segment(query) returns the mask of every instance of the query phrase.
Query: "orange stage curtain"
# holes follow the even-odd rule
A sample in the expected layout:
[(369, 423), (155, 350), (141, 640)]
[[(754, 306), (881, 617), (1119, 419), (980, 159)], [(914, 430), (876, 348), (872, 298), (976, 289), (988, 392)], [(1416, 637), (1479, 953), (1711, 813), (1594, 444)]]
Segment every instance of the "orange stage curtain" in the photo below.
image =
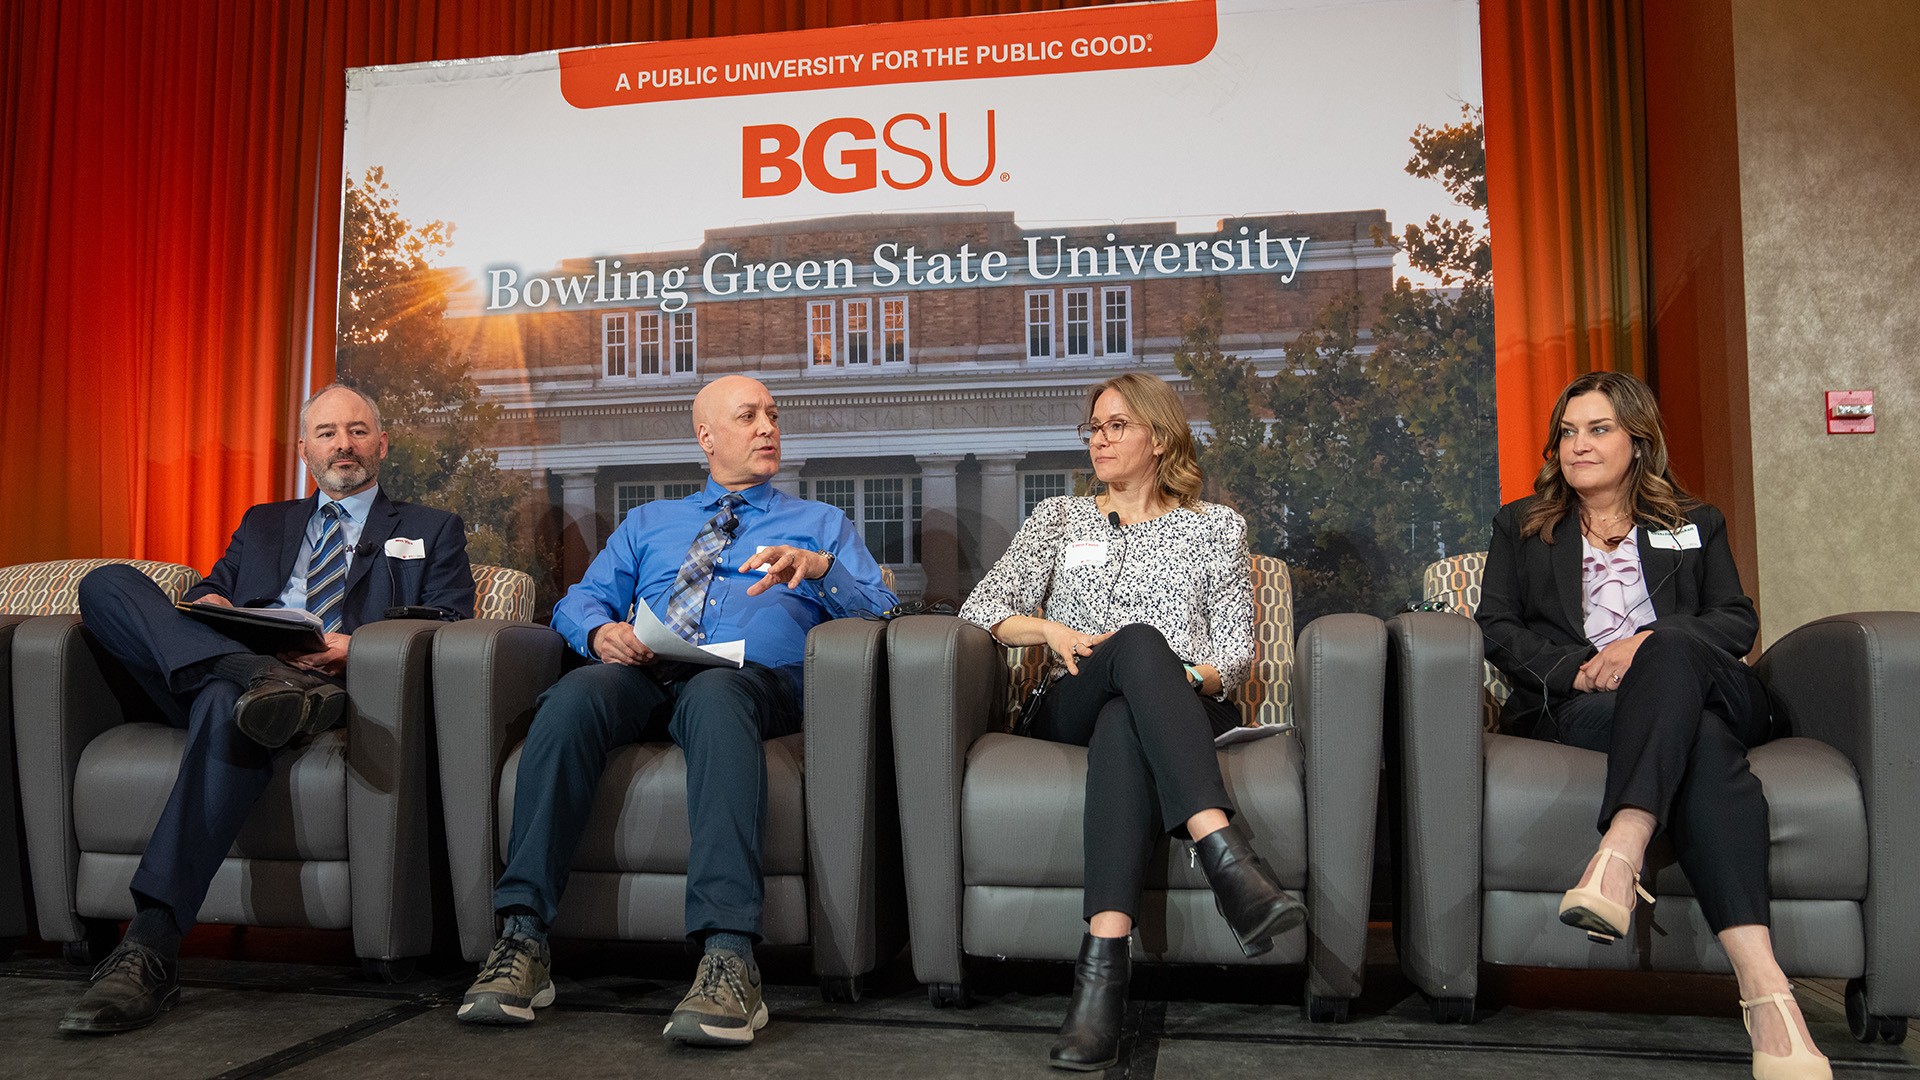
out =
[(1646, 375), (1646, 210), (1639, 0), (1480, 0), (1490, 230), (1493, 258), (1500, 477), (1503, 502), (1532, 492), (1548, 415), (1562, 387), (1579, 373), (1601, 368)]
[(83, 556), (148, 557), (210, 567), (247, 505), (292, 494), (294, 409), (307, 390), (331, 379), (345, 68), (594, 45), (1085, 6), (1099, 0), (656, 0), (278, 0), (179, 0), (142, 4), (113, 0), (20, 1), (0, 13), (0, 204), (0, 563)]

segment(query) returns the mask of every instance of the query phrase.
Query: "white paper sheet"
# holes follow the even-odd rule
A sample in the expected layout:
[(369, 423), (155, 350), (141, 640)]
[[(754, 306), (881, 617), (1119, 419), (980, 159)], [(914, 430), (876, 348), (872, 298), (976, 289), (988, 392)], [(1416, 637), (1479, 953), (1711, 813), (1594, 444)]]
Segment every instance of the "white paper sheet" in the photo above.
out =
[(699, 646), (692, 645), (662, 623), (646, 604), (636, 604), (632, 620), (633, 627), (641, 642), (659, 658), (710, 666), (728, 665), (738, 668), (743, 666), (745, 641), (742, 639)]
[(1214, 741), (1217, 748), (1223, 749), (1229, 746), (1284, 734), (1295, 729), (1295, 724), (1289, 723), (1254, 726), (1241, 726), (1232, 728), (1216, 737)]

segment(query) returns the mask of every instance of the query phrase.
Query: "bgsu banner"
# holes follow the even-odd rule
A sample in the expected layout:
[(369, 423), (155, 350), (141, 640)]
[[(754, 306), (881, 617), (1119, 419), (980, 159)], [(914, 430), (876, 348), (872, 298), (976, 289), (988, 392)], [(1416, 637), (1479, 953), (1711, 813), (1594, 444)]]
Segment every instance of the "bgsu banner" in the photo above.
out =
[(1084, 490), (1090, 469), (1076, 435), (1084, 387), (1126, 369), (1146, 369), (1176, 385), (1203, 440), (1214, 495), (1248, 516), (1256, 548), (1289, 561), (1303, 618), (1327, 609), (1385, 610), (1408, 598), (1423, 563), (1473, 544), (1493, 508), (1491, 311), (1478, 114), (1477, 6), (1470, 0), (1269, 3), (1184, 0), (352, 70), (349, 75), (338, 361), (342, 378), (375, 390), (392, 415), (396, 449), (383, 482), (391, 494), (457, 508), (473, 526), (476, 559), (529, 568), (552, 594), (577, 576), (620, 516), (646, 501), (683, 497), (704, 480), (688, 407), (702, 382), (736, 371), (762, 379), (782, 405), (783, 489), (844, 509), (908, 596), (963, 596), (1041, 498)]

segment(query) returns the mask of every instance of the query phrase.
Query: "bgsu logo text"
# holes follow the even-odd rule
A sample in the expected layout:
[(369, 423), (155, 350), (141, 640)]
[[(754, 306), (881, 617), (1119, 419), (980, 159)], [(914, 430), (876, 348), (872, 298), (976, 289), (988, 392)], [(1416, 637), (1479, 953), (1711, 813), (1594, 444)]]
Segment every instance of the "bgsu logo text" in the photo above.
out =
[(788, 195), (804, 182), (824, 193), (841, 194), (871, 190), (882, 182), (894, 189), (915, 189), (927, 183), (937, 171), (950, 183), (963, 188), (981, 184), (994, 173), (996, 159), (995, 112), (987, 109), (984, 124), (984, 165), (971, 177), (956, 175), (950, 147), (948, 113), (940, 112), (934, 122), (916, 113), (903, 113), (885, 121), (877, 130), (870, 121), (852, 116), (825, 120), (805, 134), (786, 124), (749, 125), (742, 129), (742, 195), (746, 198)]

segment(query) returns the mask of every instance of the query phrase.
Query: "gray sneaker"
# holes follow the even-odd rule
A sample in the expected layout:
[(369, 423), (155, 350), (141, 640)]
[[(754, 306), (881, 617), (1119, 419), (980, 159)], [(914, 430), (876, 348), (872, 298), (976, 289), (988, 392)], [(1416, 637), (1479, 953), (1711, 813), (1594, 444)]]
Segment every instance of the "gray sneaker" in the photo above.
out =
[(723, 951), (706, 954), (701, 961), (692, 987), (670, 1018), (663, 1031), (665, 1037), (679, 1043), (698, 1046), (739, 1047), (752, 1043), (754, 1032), (767, 1025), (769, 1014), (762, 997), (762, 989), (758, 970), (751, 970), (742, 957)]
[(556, 997), (550, 977), (550, 954), (547, 943), (516, 935), (500, 937), (489, 955), (478, 977), (468, 989), (456, 1014), (458, 1020), (471, 1023), (502, 1025), (526, 1024), (535, 1021), (534, 1009), (548, 1007)]

